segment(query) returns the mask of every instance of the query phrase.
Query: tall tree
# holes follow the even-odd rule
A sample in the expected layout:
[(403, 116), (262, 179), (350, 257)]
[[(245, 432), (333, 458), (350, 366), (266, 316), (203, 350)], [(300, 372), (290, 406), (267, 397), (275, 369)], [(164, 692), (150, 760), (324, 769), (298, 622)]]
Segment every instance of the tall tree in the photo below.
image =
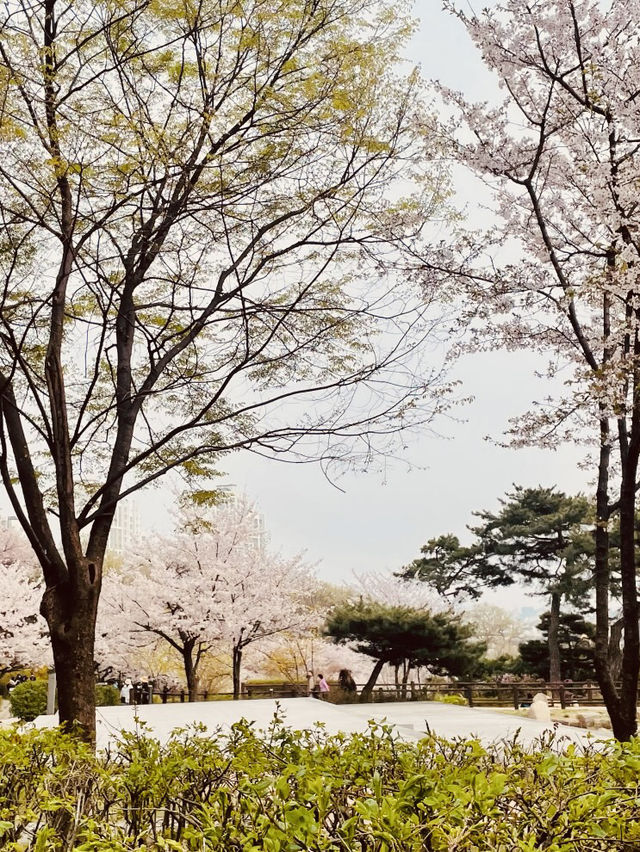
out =
[[(565, 613), (561, 615), (558, 630), (561, 664), (565, 679), (576, 681), (591, 680), (595, 678), (595, 670), (593, 662), (594, 650), (595, 625), (587, 621), (578, 613)], [(545, 639), (531, 639), (519, 644), (519, 651), (521, 659), (521, 672), (545, 677), (549, 667), (549, 648), (548, 637), (550, 626), (550, 613), (546, 612), (541, 616), (538, 628)]]
[(464, 674), (475, 666), (485, 649), (484, 645), (467, 642), (472, 630), (448, 613), (431, 614), (423, 610), (415, 610), (405, 606), (396, 606), (362, 601), (356, 604), (347, 604), (335, 608), (327, 620), (325, 632), (335, 643), (348, 644), (357, 651), (375, 660), (374, 667), (360, 697), (361, 702), (367, 702), (385, 664), (397, 665), (404, 664), (405, 674), (415, 667), (424, 666), (436, 674)]
[[(640, 321), (638, 271), (640, 216), (636, 195), (640, 104), (637, 94), (640, 53), (640, 21), (625, 0), (534, 0), (528, 3), (508, 0), (479, 14), (458, 11), (450, 1), (445, 4), (461, 20), (502, 88), (495, 104), (468, 104), (460, 93), (443, 91), (453, 119), (445, 131), (452, 152), (492, 187), (498, 225), (487, 234), (463, 234), (456, 247), (425, 268), (425, 282), (451, 277), (460, 295), (467, 296), (464, 321), (471, 327), (470, 347), (521, 347), (550, 353), (548, 378), (563, 377), (542, 403), (513, 422), (510, 434), (514, 444), (554, 448), (562, 441), (585, 440), (597, 446), (594, 586), (596, 594), (596, 670), (615, 736), (624, 740), (635, 734), (640, 645), (634, 549), (634, 520), (640, 446)], [(614, 683), (609, 660), (609, 523), (615, 512), (620, 516), (622, 601), (624, 634), (621, 689)]]
[(549, 666), (548, 678), (552, 682), (558, 682), (562, 679), (559, 627), (563, 603), (574, 605), (585, 604), (591, 588), (590, 575), (593, 538), (583, 532), (591, 517), (591, 507), (583, 496), (570, 497), (552, 488), (525, 488), (517, 486), (501, 501), (501, 508), (497, 513), (485, 512), (476, 513), (483, 523), (472, 530), (477, 536), (484, 554), (483, 561), (489, 565), (494, 564), (511, 577), (532, 586), (535, 592), (548, 597), (550, 606), (548, 632)]
[[(89, 738), (94, 737), (94, 632), (106, 544), (117, 504), (125, 495), (175, 470), (199, 489), (219, 454), (247, 447), (264, 454), (336, 461), (363, 446), (367, 457), (387, 436), (431, 416), (443, 403), (438, 375), (413, 377), (412, 353), (429, 332), (428, 311), (407, 285), (393, 292), (387, 275), (413, 254), (424, 224), (444, 194), (439, 174), (429, 183), (424, 134), (416, 119), (421, 97), (418, 75), (396, 73), (398, 50), (410, 31), (402, 0), (209, 0), (198, 3), (90, 0), (23, 0), (0, 16), (0, 280), (0, 472), (4, 487), (42, 567), (46, 586), (41, 608), (49, 626), (57, 674), (61, 723), (78, 720)], [(410, 179), (421, 182), (422, 197), (406, 197)]]
[[(421, 555), (395, 574), (406, 582), (417, 580), (425, 583), (445, 599), (449, 597), (466, 597), (475, 600), (482, 595), (483, 589), (510, 585), (515, 581), (510, 575), (498, 566), (484, 563), (482, 546), (475, 542), (468, 546), (461, 545), (458, 537), (452, 534), (446, 534), (430, 540), (421, 547)], [(477, 582), (480, 575), (483, 582)]]
[[(427, 555), (404, 568), (401, 576), (420, 579), (430, 584), (434, 576), (437, 587), (444, 590), (445, 594), (470, 594), (475, 597), (483, 588), (522, 582), (533, 587), (533, 593), (549, 597), (550, 613), (548, 640), (550, 662), (548, 676), (553, 683), (562, 679), (558, 632), (563, 601), (574, 605), (583, 604), (591, 588), (590, 575), (593, 537), (584, 530), (591, 517), (591, 509), (587, 500), (581, 496), (571, 497), (552, 488), (526, 488), (517, 485), (501, 502), (501, 509), (496, 513), (486, 511), (475, 513), (482, 523), (471, 529), (476, 541), (468, 548), (461, 548), (453, 537), (441, 537), (440, 542), (456, 542), (443, 559)], [(449, 575), (450, 585), (445, 584)]]
[(238, 504), (220, 507), (202, 528), (153, 545), (143, 562), (134, 563), (118, 575), (110, 573), (105, 580), (105, 591), (99, 621), (100, 642), (108, 657), (114, 657), (114, 647), (129, 644), (132, 650), (159, 641), (172, 647), (182, 658), (190, 701), (198, 700), (200, 665), (213, 650), (225, 650), (232, 660), (233, 693), (236, 700), (240, 695), (242, 656), (247, 646), (289, 630), (307, 628), (318, 619), (307, 603), (312, 596), (314, 580), (309, 568), (298, 556), (286, 559), (268, 550), (256, 511), (243, 499)]

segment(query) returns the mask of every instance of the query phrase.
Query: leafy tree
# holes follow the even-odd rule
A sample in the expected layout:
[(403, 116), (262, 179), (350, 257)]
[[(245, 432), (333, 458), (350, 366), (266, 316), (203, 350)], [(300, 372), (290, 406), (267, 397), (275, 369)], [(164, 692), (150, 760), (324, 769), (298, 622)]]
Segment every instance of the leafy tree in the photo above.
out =
[[(518, 347), (549, 354), (548, 378), (563, 378), (545, 390), (545, 399), (514, 420), (508, 434), (514, 446), (533, 445), (553, 449), (564, 441), (595, 446), (596, 515), (593, 583), (596, 597), (596, 671), (616, 738), (626, 740), (635, 733), (640, 651), (634, 529), (640, 446), (640, 322), (638, 278), (640, 214), (636, 190), (638, 175), (640, 21), (624, 0), (599, 3), (594, 0), (553, 0), (527, 3), (506, 0), (497, 7), (469, 14), (445, 4), (464, 24), (487, 65), (502, 86), (498, 104), (468, 104), (459, 93), (442, 93), (456, 117), (449, 123), (448, 143), (459, 159), (491, 186), (497, 220), (489, 232), (457, 235), (457, 245), (425, 264), (425, 287), (448, 280), (466, 302), (461, 314), (470, 331), (469, 348), (503, 347), (511, 352)], [(621, 688), (614, 682), (609, 651), (610, 592), (609, 529), (614, 514), (619, 514), (621, 582), (624, 635)]]
[(438, 551), (427, 545), (429, 555), (415, 561), (401, 572), (401, 576), (436, 583), (436, 588), (449, 595), (469, 594), (477, 597), (485, 587), (507, 586), (519, 581), (534, 587), (534, 593), (550, 598), (550, 622), (548, 636), (550, 665), (548, 675), (551, 681), (561, 681), (561, 663), (558, 642), (559, 619), (563, 600), (576, 606), (584, 601), (590, 590), (590, 556), (593, 551), (593, 537), (583, 529), (591, 517), (589, 502), (583, 497), (571, 497), (552, 488), (526, 488), (517, 485), (512, 492), (507, 494), (497, 514), (487, 511), (475, 513), (482, 523), (470, 529), (476, 537), (471, 547), (460, 547), (454, 536), (444, 536), (434, 541), (441, 543)]
[(467, 642), (472, 631), (449, 614), (443, 613), (431, 614), (422, 610), (415, 610), (405, 606), (396, 606), (362, 601), (356, 604), (348, 604), (335, 608), (327, 620), (325, 632), (335, 643), (350, 644), (357, 651), (373, 658), (375, 665), (367, 682), (361, 693), (360, 701), (367, 702), (384, 664), (396, 665), (406, 663), (405, 672), (420, 666), (426, 666), (432, 673), (461, 675), (473, 668), (485, 649), (483, 645)]
[(500, 680), (501, 676), (507, 674), (521, 674), (522, 668), (522, 662), (519, 655), (501, 655), (497, 657), (484, 656), (479, 662), (474, 671), (474, 677), (480, 680), (488, 680), (495, 679)]
[[(583, 616), (577, 613), (565, 613), (560, 616), (558, 639), (562, 669), (566, 677), (577, 682), (595, 679), (593, 640), (595, 636), (595, 625), (585, 620)], [(549, 648), (548, 637), (550, 626), (550, 613), (546, 612), (541, 617), (538, 628), (546, 639), (532, 639), (520, 644), (521, 672), (546, 678), (549, 666)]]
[[(77, 720), (89, 738), (94, 737), (94, 631), (107, 541), (117, 504), (123, 497), (174, 470), (204, 499), (217, 457), (245, 447), (269, 455), (338, 462), (364, 445), (366, 458), (401, 429), (430, 418), (443, 403), (440, 375), (412, 380), (402, 366), (428, 333), (427, 308), (408, 283), (394, 291), (389, 274), (412, 263), (424, 224), (447, 191), (442, 174), (429, 178), (418, 75), (397, 72), (397, 56), (410, 30), (401, 0), (209, 0), (196, 4), (141, 0), (44, 0), (42, 4), (4, 7), (0, 56), (0, 277), (0, 476), (13, 508), (41, 565), (46, 585), (41, 608), (49, 627), (57, 674), (61, 723)], [(406, 196), (410, 180), (418, 182), (421, 192)]]

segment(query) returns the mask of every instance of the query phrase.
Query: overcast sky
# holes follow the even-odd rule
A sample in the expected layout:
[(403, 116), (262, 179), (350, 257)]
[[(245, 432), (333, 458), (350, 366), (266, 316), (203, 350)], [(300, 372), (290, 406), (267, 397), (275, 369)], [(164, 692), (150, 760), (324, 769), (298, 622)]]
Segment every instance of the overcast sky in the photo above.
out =
[[(405, 462), (388, 461), (384, 475), (347, 476), (339, 482), (344, 494), (327, 482), (317, 467), (274, 463), (246, 454), (223, 460), (222, 467), (229, 475), (229, 481), (258, 501), (274, 543), (287, 551), (305, 549), (311, 560), (318, 561), (320, 574), (330, 580), (348, 579), (352, 572), (396, 570), (417, 556), (421, 545), (429, 538), (449, 531), (464, 536), (474, 510), (492, 508), (513, 483), (529, 486), (557, 485), (571, 494), (588, 486), (588, 476), (576, 466), (581, 453), (571, 446), (560, 452), (501, 449), (483, 440), (486, 435), (499, 436), (509, 418), (522, 412), (544, 390), (532, 374), (542, 363), (526, 353), (492, 353), (464, 360), (456, 371), (464, 383), (464, 392), (476, 398), (462, 413), (466, 422), (439, 422), (440, 438), (426, 432), (411, 442)], [(420, 62), (424, 75), (465, 91), (470, 98), (485, 99), (495, 86), (458, 21), (440, 11), (438, 2), (419, 0), (422, 27), (411, 47), (411, 59)], [(499, 602), (521, 605), (522, 595), (504, 592), (498, 596)]]

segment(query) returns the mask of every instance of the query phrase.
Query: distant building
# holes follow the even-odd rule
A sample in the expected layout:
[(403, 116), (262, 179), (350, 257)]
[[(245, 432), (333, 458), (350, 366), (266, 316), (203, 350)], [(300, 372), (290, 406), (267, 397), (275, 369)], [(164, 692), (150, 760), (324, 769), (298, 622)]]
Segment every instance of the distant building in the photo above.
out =
[[(141, 531), (140, 517), (138, 507), (134, 501), (122, 501), (117, 505), (107, 545), (108, 549), (118, 555), (127, 552), (139, 542)], [(15, 515), (0, 515), (0, 527), (13, 532), (20, 536), (26, 537), (18, 520)], [(57, 524), (53, 524), (53, 530), (54, 537), (59, 545), (59, 530)], [(86, 545), (89, 530), (83, 529), (81, 536), (84, 545)]]
[(125, 553), (139, 543), (140, 535), (140, 518), (137, 504), (132, 501), (121, 501), (117, 505), (107, 545), (108, 549), (117, 554)]
[[(264, 516), (253, 508), (250, 512), (250, 520), (252, 529), (251, 540), (259, 550), (263, 550), (267, 543), (267, 537)], [(226, 507), (231, 507), (236, 508), (244, 502), (253, 503), (244, 495), (240, 495), (235, 491), (233, 485), (224, 485), (218, 490), (222, 493), (222, 497), (215, 510), (219, 512), (224, 512)]]

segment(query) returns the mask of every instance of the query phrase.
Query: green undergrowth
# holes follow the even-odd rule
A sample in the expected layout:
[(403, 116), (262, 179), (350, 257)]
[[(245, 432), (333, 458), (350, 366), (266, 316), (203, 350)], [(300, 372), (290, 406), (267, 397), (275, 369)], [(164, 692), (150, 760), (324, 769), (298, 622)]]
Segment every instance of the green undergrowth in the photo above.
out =
[(476, 850), (575, 852), (597, 850), (632, 850), (640, 848), (640, 743), (599, 745), (585, 750), (548, 738), (529, 751), (515, 741), (499, 747), (486, 748), (476, 741), (447, 742), (430, 736), (417, 743), (399, 741), (391, 728), (371, 723), (368, 733), (330, 736), (320, 726), (311, 731), (294, 732), (278, 716), (262, 736), (248, 722), (238, 722), (228, 734), (206, 732), (203, 728), (176, 731), (168, 743), (162, 745), (145, 731), (124, 734), (110, 751), (97, 754), (56, 730), (0, 730), (0, 850), (77, 850), (85, 852), (150, 849), (291, 852), (295, 850), (379, 851)]

